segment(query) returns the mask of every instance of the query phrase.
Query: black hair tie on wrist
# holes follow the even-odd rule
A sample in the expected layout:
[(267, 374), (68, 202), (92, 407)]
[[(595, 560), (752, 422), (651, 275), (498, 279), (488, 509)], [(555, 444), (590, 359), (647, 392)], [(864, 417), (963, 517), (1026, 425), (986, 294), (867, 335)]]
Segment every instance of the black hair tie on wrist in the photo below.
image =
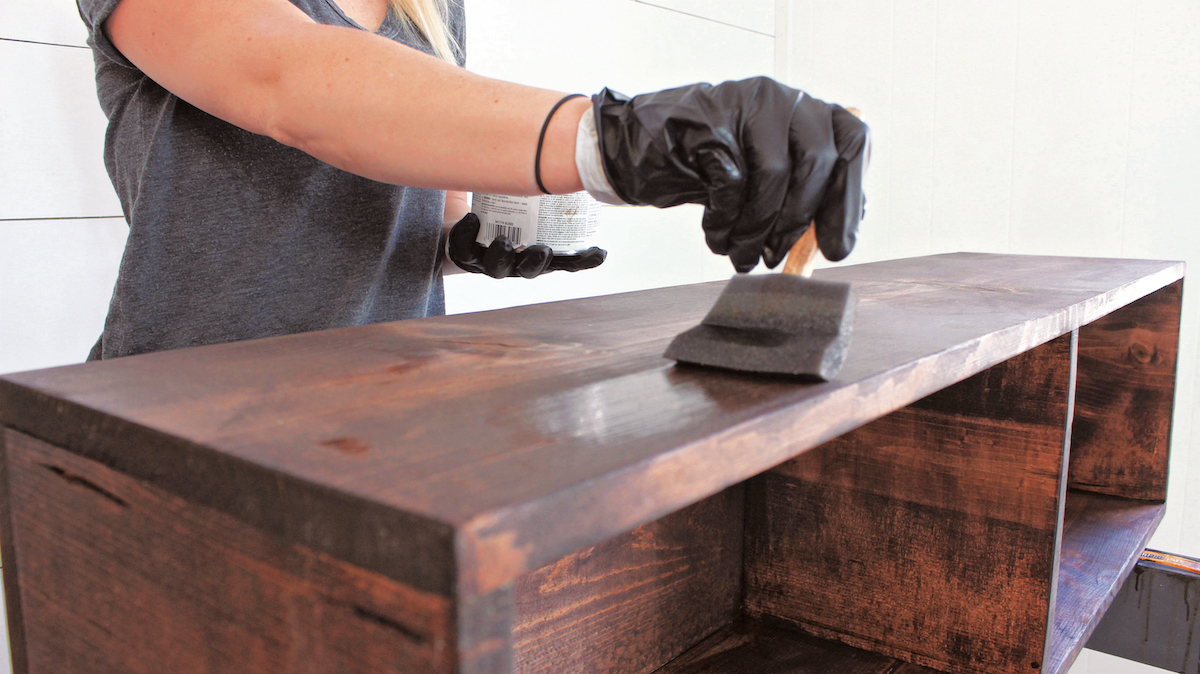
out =
[(572, 99), (586, 97), (584, 94), (569, 94), (557, 102), (551, 109), (546, 118), (539, 135), (535, 159), (535, 177), (536, 183), (540, 190), (547, 195), (552, 194), (544, 185), (541, 178), (540, 169), (540, 160), (542, 153), (545, 136), (551, 120), (560, 107), (568, 101)]

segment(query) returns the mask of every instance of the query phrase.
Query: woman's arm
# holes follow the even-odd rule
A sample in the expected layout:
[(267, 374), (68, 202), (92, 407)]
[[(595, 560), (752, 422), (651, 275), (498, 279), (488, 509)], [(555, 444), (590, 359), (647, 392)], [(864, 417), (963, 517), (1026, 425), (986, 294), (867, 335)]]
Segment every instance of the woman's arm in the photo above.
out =
[[(380, 181), (416, 187), (535, 195), (534, 160), (539, 132), (548, 112), (563, 94), (481, 77), (382, 37), (360, 30), (317, 24), (287, 0), (123, 0), (105, 24), (107, 35), (124, 56), (159, 84), (204, 111), (247, 130), (269, 136), (345, 170)], [(548, 128), (541, 163), (543, 182), (552, 192), (565, 193), (583, 189), (573, 160), (577, 124), (589, 104), (588, 99), (571, 100), (557, 112)]]

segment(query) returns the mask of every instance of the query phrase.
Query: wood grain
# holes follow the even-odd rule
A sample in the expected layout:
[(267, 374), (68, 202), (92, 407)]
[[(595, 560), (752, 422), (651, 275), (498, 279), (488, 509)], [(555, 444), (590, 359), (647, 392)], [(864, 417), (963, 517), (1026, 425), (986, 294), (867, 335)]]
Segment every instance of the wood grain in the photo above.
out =
[(786, 619), (815, 634), (947, 672), (1013, 674), (1040, 670), (1048, 637), (1072, 380), (1073, 337), (1066, 335), (1005, 362), (786, 463), (749, 483), (747, 492), (746, 599), (748, 613)]
[(14, 431), (4, 432), (13, 509), (11, 535), (20, 565), (20, 598), (24, 622), (29, 674), (57, 674), (68, 672), (171, 674), (203, 673), (454, 672), (456, 665), (452, 602), (262, 534), (225, 515), (197, 507), (92, 462)]
[(740, 612), (742, 564), (743, 494), (738, 486), (592, 548), (583, 550), (517, 580), (515, 632), (516, 671), (525, 674), (607, 673), (636, 674), (653, 671), (731, 620)]
[(435, 594), (485, 597), (528, 572), (710, 496), (812, 447), (1084, 324), (1180, 278), (1179, 263), (959, 254), (821, 270), (817, 278), (854, 282), (861, 300), (848, 358), (838, 381), (816, 386), (674, 366), (660, 356), (671, 336), (699, 321), (721, 289), (721, 284), (679, 287), (493, 312), (369, 326), (177, 351), (0, 377), (0, 423), (60, 446), (192, 502), (220, 511), (269, 533)]
[(785, 627), (758, 620), (743, 618), (718, 631), (660, 670), (658, 674), (932, 674), (933, 670), (853, 648), (834, 641), (822, 640)]
[(7, 441), (8, 433), (0, 426), (0, 557), (3, 561), (2, 570), (5, 596), (4, 600), (7, 622), (7, 635), (12, 670), (18, 674), (25, 674), (28, 670), (25, 643), (24, 619), (20, 594), (20, 561), (16, 553), (12, 534), (13, 530), (12, 502), (9, 475)]
[(1123, 582), (1137, 564), (1137, 560), (1163, 516), (1165, 509), (1163, 504), (1112, 497), (1071, 490), (1067, 494), (1054, 616), (1053, 635), (1043, 671), (1047, 674), (1065, 674), (1092, 634), (1119, 591)]
[(1164, 501), (1166, 497), (1182, 296), (1181, 280), (1079, 329), (1079, 370), (1070, 467), (1070, 483), (1073, 488), (1132, 498)]

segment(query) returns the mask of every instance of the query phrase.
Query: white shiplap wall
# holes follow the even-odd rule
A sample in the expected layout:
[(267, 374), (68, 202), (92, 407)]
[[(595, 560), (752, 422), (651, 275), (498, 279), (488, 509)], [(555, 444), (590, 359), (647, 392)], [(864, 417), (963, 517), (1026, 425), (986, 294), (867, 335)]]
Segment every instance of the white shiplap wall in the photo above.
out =
[(0, 170), (0, 373), (81, 361), (100, 334), (126, 233), (120, 207), (103, 167), (101, 156), (105, 122), (96, 99), (91, 52), (85, 46), (86, 32), (72, 1), (5, 0), (0, 6)]
[[(817, 96), (863, 108), (876, 133), (875, 159), (869, 179), (870, 212), (854, 262), (958, 250), (1167, 258), (1200, 263), (1200, 229), (1193, 224), (1200, 202), (1200, 7), (1193, 0), (1062, 0), (953, 3), (936, 0), (588, 0), (468, 0), (469, 66), (480, 73), (588, 94), (606, 85), (630, 94), (700, 80), (716, 81), (772, 72)], [(99, 333), (119, 259), (125, 227), (100, 159), (104, 121), (95, 100), (91, 61), (74, 5), (68, 0), (6, 0), (0, 4), (0, 65), (0, 88), (0, 373), (80, 361)], [(452, 312), (723, 278), (731, 268), (703, 247), (696, 207), (660, 211), (605, 207), (600, 244), (610, 249), (610, 261), (594, 272), (501, 282), (459, 275), (446, 283)], [(1155, 544), (1192, 555), (1200, 555), (1200, 458), (1193, 458), (1200, 300), (1194, 292), (1186, 296), (1169, 510)], [(1129, 674), (1158, 671), (1085, 651), (1073, 674)]]

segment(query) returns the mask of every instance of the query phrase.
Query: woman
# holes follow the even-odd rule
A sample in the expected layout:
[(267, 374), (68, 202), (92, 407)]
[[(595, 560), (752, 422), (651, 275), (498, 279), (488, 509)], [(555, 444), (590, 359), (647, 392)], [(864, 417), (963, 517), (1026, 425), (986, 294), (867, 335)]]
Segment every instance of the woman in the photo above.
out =
[(462, 69), (463, 11), (455, 0), (312, 0), (77, 0), (96, 56), (99, 100), (110, 121), (104, 157), (131, 228), (105, 331), (90, 357), (98, 358), (443, 313), (441, 225), (458, 221), (449, 238), (450, 257), (468, 270), (502, 276), (595, 266), (603, 255), (564, 260), (537, 249), (515, 253), (501, 241), (488, 252), (473, 242), (477, 220), (466, 216), (465, 190), (523, 194), (588, 191), (605, 202), (662, 205), (704, 202), (707, 243), (745, 272), (763, 256), (774, 266), (814, 216), (825, 255), (839, 259), (850, 251), (858, 221), (867, 129), (845, 112), (766, 79), (688, 87), (629, 99), (606, 90), (592, 100), (476, 76)]

